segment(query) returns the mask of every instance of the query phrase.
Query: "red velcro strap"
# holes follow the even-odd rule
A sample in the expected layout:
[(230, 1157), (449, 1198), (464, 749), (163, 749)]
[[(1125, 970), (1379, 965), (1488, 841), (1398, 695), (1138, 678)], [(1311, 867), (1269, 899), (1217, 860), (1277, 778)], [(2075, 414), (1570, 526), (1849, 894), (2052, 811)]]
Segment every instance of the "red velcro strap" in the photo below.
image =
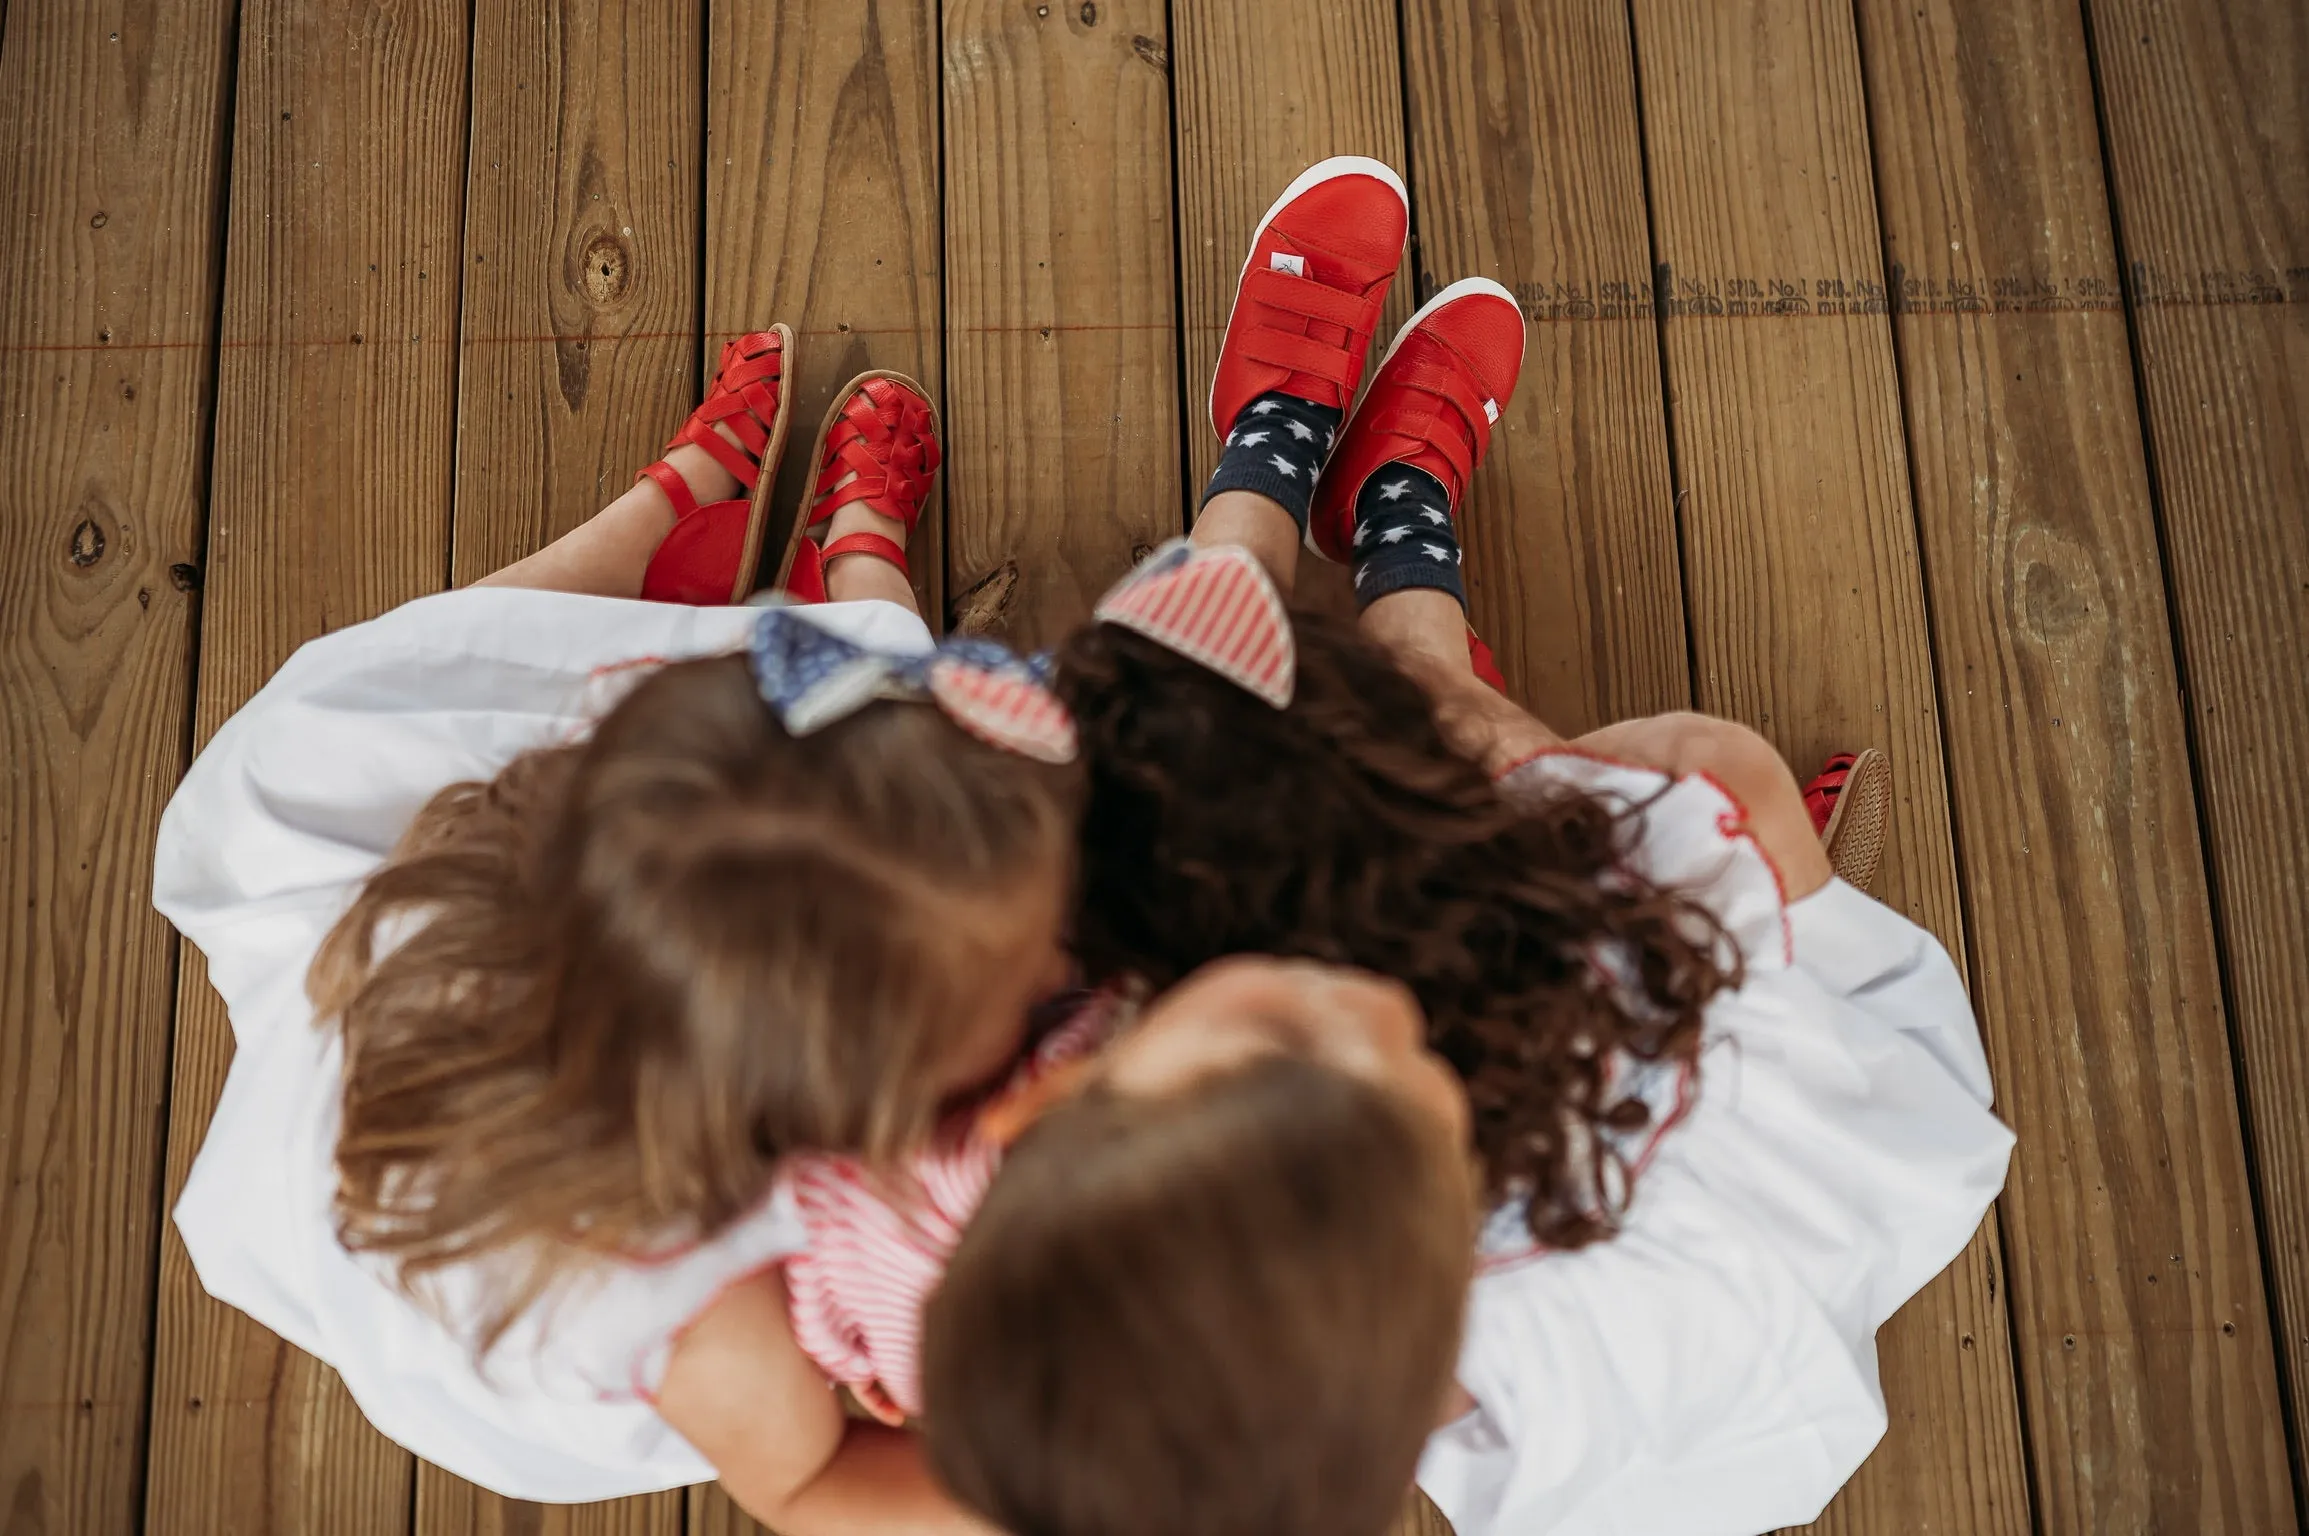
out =
[(1253, 361), (1317, 377), (1349, 391), (1354, 387), (1355, 360), (1349, 351), (1302, 335), (1295, 335), (1264, 326), (1251, 329), (1242, 339), (1243, 355)]
[(902, 575), (910, 576), (903, 546), (881, 534), (862, 531), (851, 533), (825, 544), (820, 551), (821, 567), (830, 566), (835, 559), (850, 555), (864, 555), (885, 560), (895, 566)]
[(1363, 337), (1372, 334), (1381, 305), (1367, 298), (1342, 291), (1316, 281), (1273, 269), (1256, 269), (1245, 275), (1241, 291), (1247, 299), (1294, 315), (1342, 327)]

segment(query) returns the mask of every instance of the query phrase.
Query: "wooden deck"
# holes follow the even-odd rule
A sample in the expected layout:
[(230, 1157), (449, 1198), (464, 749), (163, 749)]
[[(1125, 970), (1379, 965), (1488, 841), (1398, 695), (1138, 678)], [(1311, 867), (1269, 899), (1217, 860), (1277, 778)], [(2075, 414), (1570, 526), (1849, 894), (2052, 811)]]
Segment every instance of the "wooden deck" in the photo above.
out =
[(2053, 1532), (2260, 1536), (2296, 1528), (2309, 1353), (2309, 82), (2309, 13), (2295, 0), (442, 0), (438, 0), (0, 0), (0, 1359), (0, 1528), (7, 1533), (737, 1533), (745, 1524), (711, 1491), (567, 1511), (511, 1506), (413, 1460), (369, 1430), (331, 1374), (202, 1294), (165, 1220), (230, 1060), (222, 1005), (147, 901), (154, 820), (189, 755), (302, 640), (492, 569), (575, 524), (619, 489), (693, 401), (722, 337), (781, 318), (797, 328), (801, 420), (861, 365), (913, 370), (942, 393), (949, 448), (931, 599), (997, 596), (1014, 637), (1051, 638), (1143, 547), (1179, 530), (1212, 456), (1200, 405), (1250, 224), (1291, 173), (1329, 152), (1373, 153), (1408, 171), (1416, 242), (1392, 310), (1469, 272), (1506, 281), (1531, 322), (1525, 383), (1475, 492), (1468, 546), (1474, 610), (1518, 693), (1563, 728), (1689, 705), (1758, 725), (1798, 764), (1871, 741), (1893, 754), (1901, 798), (1883, 894), (1943, 935), (1967, 967), (2019, 1149), (2007, 1194), (1968, 1252), (1884, 1332), (1892, 1433), (1822, 1524), (1853, 1536)]

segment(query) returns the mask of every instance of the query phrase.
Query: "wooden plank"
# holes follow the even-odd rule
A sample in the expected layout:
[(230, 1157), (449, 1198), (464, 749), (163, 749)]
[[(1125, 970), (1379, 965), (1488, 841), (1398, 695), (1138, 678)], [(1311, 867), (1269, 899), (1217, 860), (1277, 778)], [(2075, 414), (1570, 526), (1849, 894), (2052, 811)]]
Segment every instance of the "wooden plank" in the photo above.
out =
[(681, 1491), (587, 1504), (542, 1504), (499, 1497), (427, 1463), (419, 1463), (414, 1532), (419, 1536), (684, 1536), (684, 1496)]
[(119, 3), (18, 0), (0, 53), (0, 355), (0, 453), (9, 485), (0, 541), (0, 904), (0, 1190), (0, 1484), (11, 1530), (103, 1533), (134, 1530), (143, 1452), (175, 944), (150, 906), (153, 823), (185, 760), (211, 390), (232, 5), (218, 0), (151, 10)]
[(1973, 944), (1973, 981), (2019, 1146), (2005, 1203), (2015, 1326), (2044, 1529), (2262, 1531), (2292, 1527), (2290, 1489), (2179, 695), (2082, 27), (2075, 7), (2057, 0), (1863, 0), (1861, 11), (1882, 213), (1898, 299), (1896, 320)]
[[(1188, 461), (1185, 484), (1189, 522), (1217, 462), (1219, 445), (1208, 419), (1209, 394), (1242, 263), (1258, 220), (1293, 177), (1327, 155), (1362, 154), (1406, 172), (1398, 18), (1393, 0), (1273, 0), (1254, 9), (1222, 0), (1178, 0), (1171, 8), (1180, 264), (1185, 370), (1184, 432)], [(1347, 570), (1303, 553), (1300, 564), (1301, 600), (1353, 613)], [(1372, 359), (1417, 304), (1408, 256), (1389, 295)]]
[[(203, 741), (304, 640), (441, 587), (448, 568), (469, 9), (461, 0), (244, 2), (242, 17), (196, 734)], [(332, 1373), (202, 1292), (173, 1231), (163, 1244), (146, 1516), (151, 1530), (404, 1535), (411, 1516), (412, 1459), (369, 1429)], [(232, 1054), (227, 1020), (196, 952), (184, 949), (167, 1159), (171, 1200), (197, 1150)]]
[(949, 0), (943, 9), (946, 288), (949, 577), (957, 593), (1014, 569), (1019, 574), (1002, 632), (1030, 646), (1062, 637), (1141, 549), (1177, 532), (1181, 501), (1169, 94), (1164, 6), (1157, 0), (1055, 0), (1048, 4)]
[[(2098, 0), (2089, 8), (2118, 226), (2191, 719), (2237, 1055), (2243, 1067), (2264, 1237), (2297, 1454), (2309, 1430), (2309, 1043), (2299, 1025), (2309, 1008), (2309, 686), (2309, 317), (2309, 13), (2293, 0), (2175, 1)], [(2220, 1294), (2239, 1332), (2205, 1340), (2214, 1351), (2259, 1354), (2262, 1320), (2242, 1285)]]
[[(701, 16), (698, 0), (562, 0), (552, 5), (483, 0), (474, 9), (452, 579), (465, 585), (544, 546), (621, 493), (694, 405), (697, 370)], [(584, 1506), (541, 1506), (500, 1498), (427, 1463), (418, 1466), (416, 1500), (417, 1536), (679, 1536), (684, 1498), (677, 1492)]]
[[(1702, 7), (1638, 0), (1634, 12), (1673, 437), (1683, 510), (1685, 570), (1700, 708), (1755, 725), (1802, 771), (1833, 750), (1877, 744), (1892, 758), (1896, 783), (1893, 838), (1877, 887), (1884, 898), (1963, 952), (1939, 729), (1868, 162), (1859, 65), (1849, 9), (1801, 0), (1752, 0)], [(2020, 1435), (1991, 1219), (1963, 1256), (1881, 1332), (1880, 1349), (1892, 1431), (1827, 1516), (1829, 1528), (1886, 1532), (2024, 1530), (2025, 1496), (2013, 1477)]]
[(696, 402), (699, 209), (696, 199), (703, 116), (698, 91), (701, 0), (562, 0), (549, 5), (483, 0), (475, 7), (454, 523), (454, 581), (463, 585), (536, 551), (624, 492)]
[[(937, 21), (934, 0), (882, 0), (850, 5), (779, 5), (770, 0), (726, 0), (711, 6), (708, 66), (705, 308), (707, 339), (700, 365), (708, 374), (727, 338), (783, 320), (797, 331), (793, 425), (778, 489), (780, 512), (800, 505), (816, 473), (808, 456), (836, 389), (867, 368), (888, 368), (913, 375), (942, 403)], [(910, 562), (924, 613), (937, 625), (944, 609), (943, 503), (954, 472), (948, 468), (911, 541)], [(772, 528), (769, 559), (783, 546), (779, 528)], [(944, 422), (951, 463), (955, 428)]]
[(1465, 567), (1475, 624), (1496, 651), (1512, 693), (1558, 730), (1575, 735), (1615, 720), (1689, 706), (1691, 699), (1627, 14), (1619, 0), (1412, 0), (1404, 14), (1417, 238), (1424, 292), (1465, 275), (1491, 276), (1514, 291), (1525, 309), (1527, 342), (1521, 385), (1469, 490)]

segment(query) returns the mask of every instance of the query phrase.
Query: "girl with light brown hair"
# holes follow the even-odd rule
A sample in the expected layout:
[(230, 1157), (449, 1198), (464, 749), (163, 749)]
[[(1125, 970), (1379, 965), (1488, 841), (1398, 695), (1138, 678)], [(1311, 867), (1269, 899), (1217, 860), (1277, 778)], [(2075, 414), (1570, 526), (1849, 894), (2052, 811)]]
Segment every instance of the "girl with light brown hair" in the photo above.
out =
[(782, 1170), (813, 1150), (888, 1165), (931, 1139), (950, 1107), (1002, 1078), (1027, 1042), (1032, 1005), (1063, 982), (1080, 780), (1067, 719), (1032, 669), (993, 644), (932, 641), (905, 579), (903, 546), (937, 469), (936, 423), (918, 385), (877, 371), (840, 390), (813, 452), (818, 478), (780, 565), (787, 607), (746, 608), (785, 424), (790, 333), (779, 327), (732, 342), (705, 403), (634, 487), (565, 538), (474, 588), (423, 599), (305, 645), (200, 753), (162, 821), (155, 901), (202, 952), (235, 1030), (231, 1072), (174, 1216), (204, 1286), (335, 1368), (379, 1430), (448, 1470), (513, 1498), (574, 1503), (721, 1478), (741, 1504), (794, 1536), (863, 1528), (982, 1532), (929, 1481), (912, 1435), (850, 1421), (790, 1325), (781, 1268), (812, 1236)]

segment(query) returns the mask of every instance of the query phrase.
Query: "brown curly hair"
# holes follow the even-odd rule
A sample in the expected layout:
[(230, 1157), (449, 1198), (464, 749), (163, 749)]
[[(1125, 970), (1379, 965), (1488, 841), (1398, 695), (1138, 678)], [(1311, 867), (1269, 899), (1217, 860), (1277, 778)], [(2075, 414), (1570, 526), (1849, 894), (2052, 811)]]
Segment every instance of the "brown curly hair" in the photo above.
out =
[(1363, 968), (1407, 983), (1427, 1014), (1430, 1043), (1464, 1078), (1488, 1196), (1521, 1202), (1532, 1235), (1550, 1247), (1576, 1248), (1614, 1232), (1632, 1178), (1599, 1132), (1643, 1127), (1647, 1106), (1611, 1093), (1612, 1058), (1691, 1060), (1708, 1000), (1739, 980), (1738, 960), (1705, 907), (1638, 877), (1624, 856), (1640, 807), (1620, 807), (1565, 787), (1538, 799), (1504, 796), (1490, 776), (1448, 746), (1427, 693), (1345, 620), (1297, 613), (1297, 694), (1281, 711), (1135, 632), (1088, 625), (1060, 650), (1056, 686), (1075, 714), (1089, 771), (1076, 947), (1094, 981), (1135, 977), (1161, 988), (1217, 957), (1243, 952), (1306, 957)]

